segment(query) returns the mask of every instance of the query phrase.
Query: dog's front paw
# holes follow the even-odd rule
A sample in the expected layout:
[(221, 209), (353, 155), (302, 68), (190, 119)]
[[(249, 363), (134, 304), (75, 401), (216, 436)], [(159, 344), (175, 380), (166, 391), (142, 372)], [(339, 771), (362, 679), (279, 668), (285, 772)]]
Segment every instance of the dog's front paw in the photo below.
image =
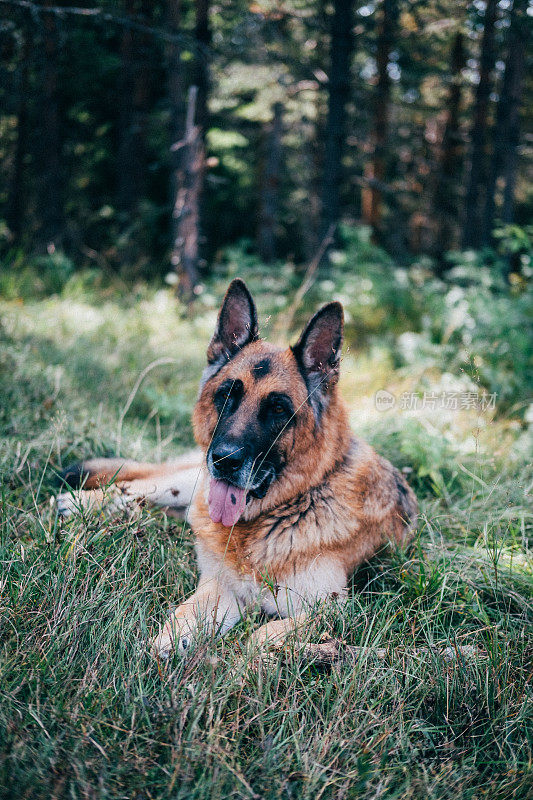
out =
[(80, 503), (78, 498), (72, 493), (61, 493), (56, 498), (56, 506), (58, 515), (64, 519), (67, 519), (80, 510)]
[(193, 642), (193, 632), (188, 629), (181, 628), (171, 623), (166, 623), (158, 635), (151, 643), (151, 649), (152, 653), (155, 657), (166, 661), (170, 656), (171, 653), (174, 649), (178, 654), (183, 655), (189, 650)]

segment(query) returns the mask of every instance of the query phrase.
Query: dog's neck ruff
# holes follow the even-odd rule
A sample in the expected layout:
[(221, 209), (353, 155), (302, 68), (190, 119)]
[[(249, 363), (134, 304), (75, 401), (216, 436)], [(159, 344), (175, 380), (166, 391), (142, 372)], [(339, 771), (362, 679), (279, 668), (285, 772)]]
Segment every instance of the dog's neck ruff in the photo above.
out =
[[(357, 439), (353, 437), (344, 453), (340, 453), (336, 460), (323, 470), (317, 469), (315, 481), (305, 483), (298, 478), (301, 476), (293, 476), (292, 479), (282, 473), (283, 488), (286, 490), (281, 494), (276, 492), (276, 482), (275, 480), (264, 498), (257, 498), (250, 495), (243, 501), (238, 519), (239, 523), (244, 525), (256, 523), (262, 519), (272, 518), (276, 520), (281, 516), (291, 516), (292, 510), (296, 508), (300, 509), (304, 506), (321, 491), (325, 481), (329, 482), (329, 478), (348, 467), (351, 463), (357, 447)], [(276, 498), (276, 502), (272, 501)]]

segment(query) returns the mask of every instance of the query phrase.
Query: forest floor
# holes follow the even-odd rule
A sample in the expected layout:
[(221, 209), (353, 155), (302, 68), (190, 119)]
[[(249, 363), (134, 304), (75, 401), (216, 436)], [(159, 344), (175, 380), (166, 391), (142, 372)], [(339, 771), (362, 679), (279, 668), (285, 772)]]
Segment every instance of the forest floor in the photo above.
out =
[[(422, 519), (414, 551), (371, 563), (356, 575), (346, 607), (320, 607), (306, 636), (312, 643), (331, 636), (364, 649), (358, 660), (323, 668), (304, 662), (292, 648), (266, 659), (248, 651), (245, 641), (258, 621), (246, 617), (225, 640), (203, 642), (185, 661), (175, 656), (164, 669), (147, 653), (147, 642), (165, 615), (194, 588), (196, 570), (190, 529), (160, 512), (145, 510), (137, 518), (78, 515), (67, 522), (59, 521), (52, 501), (56, 471), (86, 455), (118, 453), (157, 461), (172, 457), (193, 443), (189, 418), (215, 317), (215, 293), (220, 300), (221, 282), (193, 319), (179, 318), (170, 290), (140, 289), (121, 298), (114, 292), (91, 297), (81, 292), (37, 301), (2, 302), (0, 332), (1, 497), (0, 510), (0, 796), (23, 798), (279, 798), (402, 798), (526, 798), (532, 787), (532, 754), (531, 499), (532, 471), (528, 464), (529, 432), (513, 414), (475, 408), (465, 400), (457, 410), (443, 410), (428, 397), (424, 409), (408, 409), (410, 393), (424, 386), (441, 393), (454, 384), (451, 376), (420, 364), (418, 371), (397, 367), (384, 347), (347, 347), (341, 388), (350, 406), (353, 428), (408, 473), (421, 501)], [(276, 317), (268, 318), (267, 288), (259, 304), (263, 332), (276, 331)], [(374, 394), (383, 388), (395, 395), (394, 408), (378, 411)], [(443, 648), (453, 647), (458, 656), (445, 659)], [(468, 644), (474, 648), (467, 657), (458, 648)], [(146, 373), (135, 394), (131, 392), (144, 369)], [(386, 658), (377, 658), (376, 649), (386, 648)]]

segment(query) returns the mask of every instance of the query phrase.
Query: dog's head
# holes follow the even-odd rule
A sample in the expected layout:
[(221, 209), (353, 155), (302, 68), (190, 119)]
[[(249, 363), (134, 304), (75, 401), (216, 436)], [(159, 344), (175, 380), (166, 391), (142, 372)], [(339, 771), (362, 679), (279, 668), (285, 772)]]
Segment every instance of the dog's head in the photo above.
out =
[(264, 498), (274, 484), (282, 478), (287, 462), (294, 459), (302, 448), (309, 447), (309, 437), (320, 427), (336, 392), (343, 332), (343, 312), (340, 303), (328, 303), (314, 315), (294, 346), (286, 349), (270, 344), (259, 338), (256, 307), (243, 280), (235, 279), (229, 286), (220, 310), (215, 332), (207, 350), (208, 364), (202, 377), (199, 396), (193, 417), (196, 440), (205, 451), (209, 476), (209, 514), (212, 520), (230, 527), (237, 522), (247, 503), (254, 498)]

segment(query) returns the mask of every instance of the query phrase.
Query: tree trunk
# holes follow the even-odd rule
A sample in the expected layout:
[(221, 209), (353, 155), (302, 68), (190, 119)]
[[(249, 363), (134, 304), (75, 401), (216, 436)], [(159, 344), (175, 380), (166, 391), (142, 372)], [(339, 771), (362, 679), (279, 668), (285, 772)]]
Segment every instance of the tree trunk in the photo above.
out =
[(350, 65), (353, 41), (352, 36), (352, 16), (353, 0), (334, 0), (334, 11), (331, 24), (329, 89), (329, 102), (325, 149), (322, 200), (322, 236), (338, 222), (340, 214), (340, 188), (342, 177), (342, 159), (344, 147), (346, 120), (346, 106), (350, 92)]
[[(320, 215), (321, 211), (320, 192), (320, 157), (317, 133), (317, 123), (304, 116), (302, 120), (301, 136), (302, 140), (302, 149), (301, 156), (302, 160), (301, 185), (306, 201), (307, 208), (303, 209), (301, 224), (303, 242), (302, 248), (305, 261), (309, 263), (315, 255), (319, 245), (318, 237), (320, 229)], [(303, 271), (305, 265), (300, 265)]]
[(21, 34), (23, 38), (19, 63), (17, 67), (18, 77), (18, 95), (17, 136), (14, 157), (13, 168), (10, 178), (8, 193), (6, 213), (6, 222), (13, 240), (18, 241), (24, 228), (25, 210), (26, 202), (24, 161), (28, 151), (29, 141), (29, 116), (28, 112), (29, 94), (29, 75), (30, 59), (33, 51), (32, 40), (32, 20), (30, 16)]
[(527, 48), (531, 35), (530, 22), (527, 15), (528, 7), (527, 0), (515, 0), (513, 11), (512, 31), (506, 70), (509, 69), (508, 92), (508, 134), (504, 149), (505, 154), (504, 159), (503, 172), (505, 185), (502, 210), (502, 221), (507, 224), (514, 222), (514, 200), (518, 160), (518, 148), (520, 140), (520, 108), (522, 100), (526, 63)]
[(196, 255), (197, 271), (206, 263), (203, 257), (205, 238), (202, 233), (203, 227), (203, 197), (206, 168), (206, 148), (205, 144), (209, 118), (208, 103), (210, 84), (210, 64), (211, 31), (209, 23), (209, 0), (196, 0), (195, 11), (195, 34), (196, 52), (194, 76), (193, 83), (197, 86), (196, 113), (195, 122), (199, 129), (199, 136), (197, 145), (198, 175), (197, 201), (197, 251)]
[[(199, 279), (201, 211), (201, 200), (206, 163), (204, 138), (208, 120), (209, 68), (209, 49), (211, 38), (209, 23), (209, 0), (197, 0), (195, 30), (196, 50), (193, 74), (195, 85), (190, 87), (186, 114), (184, 108), (185, 83), (179, 45), (174, 42), (169, 48), (169, 96), (172, 107), (171, 118), (172, 154), (173, 158), (171, 184), (172, 198), (171, 245), (171, 264), (178, 277), (177, 290), (186, 301), (192, 300)], [(181, 0), (168, 0), (167, 13), (170, 25), (174, 32), (179, 32), (181, 21)]]
[(196, 106), (198, 91), (196, 85), (189, 88), (184, 138), (172, 146), (173, 152), (180, 155), (174, 174), (175, 198), (173, 208), (173, 231), (174, 237), (171, 262), (178, 275), (178, 294), (187, 301), (192, 300), (198, 278), (199, 201), (203, 178), (204, 152), (201, 129), (195, 122)]
[[(185, 79), (180, 45), (173, 41), (168, 47), (168, 88), (171, 107), (170, 123), (172, 168), (171, 173), (171, 185), (172, 213), (170, 230), (171, 236), (171, 265), (177, 276), (177, 290), (181, 297), (188, 301), (192, 299), (194, 288), (198, 282), (198, 270), (197, 231), (191, 223), (190, 215), (195, 216), (194, 207), (190, 212), (187, 183), (191, 184), (191, 174), (187, 163), (191, 160), (187, 142), (193, 128), (195, 108), (186, 113), (185, 94)], [(181, 0), (167, 0), (167, 16), (169, 25), (173, 33), (179, 33), (181, 24)], [(196, 102), (197, 90), (189, 94), (189, 103)], [(186, 117), (188, 121), (189, 136), (186, 133)]]
[[(178, 42), (174, 41), (168, 45), (167, 54), (168, 91), (169, 95), (171, 116), (170, 131), (173, 143), (179, 141), (183, 135), (185, 115), (185, 83), (183, 69), (180, 60), (180, 48)], [(181, 0), (167, 0), (166, 10), (168, 27), (173, 34), (179, 34), (181, 23)]]
[(486, 244), (484, 237), (483, 211), (487, 180), (487, 139), (489, 106), (492, 87), (492, 73), (494, 68), (496, 55), (495, 40), (495, 26), (498, 4), (497, 0), (486, 0), (485, 15), (479, 66), (479, 81), (476, 93), (474, 112), (474, 119), (471, 135), (471, 158), (468, 188), (466, 199), (465, 221), (463, 236), (463, 246), (467, 248), (478, 248)]
[(458, 187), (462, 170), (464, 148), (459, 125), (462, 89), (462, 71), (466, 63), (463, 37), (462, 33), (457, 33), (453, 42), (451, 57), (451, 83), (447, 105), (447, 118), (443, 136), (441, 162), (433, 199), (433, 212), (436, 223), (435, 251), (439, 275), (446, 269), (444, 254), (456, 245), (456, 234), (458, 219)]
[(59, 56), (59, 36), (56, 14), (46, 12), (46, 8), (53, 5), (52, 0), (46, 0), (40, 17), (41, 25), (41, 50), (42, 56), (40, 66), (41, 76), (39, 112), (40, 125), (36, 141), (34, 162), (38, 177), (36, 181), (38, 228), (36, 238), (37, 249), (51, 251), (61, 246), (64, 233), (63, 204), (62, 153), (60, 114), (58, 62)]
[(195, 61), (195, 73), (194, 82), (198, 89), (196, 108), (196, 123), (202, 128), (202, 137), (207, 129), (208, 117), (209, 75), (209, 53), (211, 42), (211, 35), (209, 23), (209, 0), (196, 0), (195, 39), (197, 51)]
[(525, 67), (525, 60), (529, 30), (527, 15), (528, 0), (515, 0), (511, 10), (507, 41), (507, 50), (504, 75), (500, 91), (496, 121), (493, 136), (493, 148), (484, 217), (485, 227), (485, 240), (490, 241), (495, 223), (497, 186), (499, 178), (503, 175), (505, 186), (501, 217), (503, 221), (509, 223), (513, 221), (514, 190), (516, 178), (517, 158), (517, 149), (519, 142), (519, 113), (522, 96)]
[[(172, 165), (171, 174), (171, 188), (172, 214), (170, 228), (171, 241), (172, 245), (170, 260), (178, 278), (178, 289), (181, 290), (180, 277), (182, 266), (181, 258), (182, 250), (181, 244), (180, 221), (176, 216), (176, 207), (177, 197), (180, 189), (182, 149), (174, 148), (184, 137), (185, 119), (185, 84), (183, 67), (180, 58), (181, 51), (178, 43), (174, 41), (169, 44), (167, 53), (168, 87), (170, 106), (170, 133), (172, 145), (171, 150)], [(170, 29), (174, 34), (179, 33), (181, 22), (181, 0), (167, 0), (167, 18)]]
[(283, 126), (282, 115), (283, 109), (281, 103), (275, 103), (273, 110), (273, 120), (266, 128), (264, 138), (264, 164), (261, 182), (258, 240), (258, 248), (261, 258), (268, 263), (272, 262), (276, 256), (276, 229), (279, 213), (279, 202), (280, 174), (282, 158), (282, 130)]
[[(388, 69), (390, 58), (390, 54), (396, 38), (399, 11), (398, 6), (398, 0), (383, 0), (381, 8), (381, 19), (377, 41), (376, 62), (378, 76), (374, 104), (372, 142), (373, 155), (371, 162), (365, 167), (365, 178), (379, 182), (385, 181), (386, 175), (386, 163), (388, 132), (390, 112), (391, 81)], [(366, 186), (362, 194), (362, 212), (364, 221), (371, 226), (376, 233), (379, 229), (382, 213), (382, 196), (376, 184)]]
[[(119, 91), (119, 144), (117, 160), (118, 194), (118, 207), (123, 215), (123, 228), (129, 228), (135, 220), (135, 213), (144, 194), (147, 168), (146, 135), (148, 121), (150, 94), (150, 71), (146, 56), (149, 44), (146, 36), (124, 27), (121, 43), (121, 71)], [(147, 0), (143, 1), (139, 7), (135, 0), (126, 0), (126, 13), (129, 18), (135, 17), (138, 12), (149, 13), (149, 6)], [(127, 258), (136, 257), (133, 253), (129, 252)]]

